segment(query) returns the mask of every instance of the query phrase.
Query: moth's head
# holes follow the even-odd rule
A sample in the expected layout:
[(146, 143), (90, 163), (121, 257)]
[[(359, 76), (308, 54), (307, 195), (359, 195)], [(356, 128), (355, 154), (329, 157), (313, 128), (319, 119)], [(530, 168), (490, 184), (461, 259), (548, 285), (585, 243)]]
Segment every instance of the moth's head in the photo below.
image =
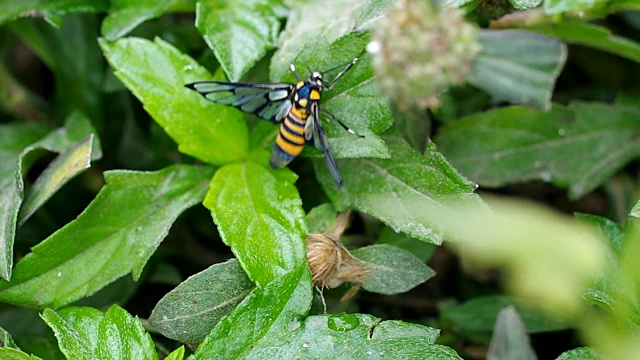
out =
[(310, 76), (309, 77), (309, 82), (314, 85), (320, 87), (322, 86), (322, 74), (318, 72), (311, 72)]

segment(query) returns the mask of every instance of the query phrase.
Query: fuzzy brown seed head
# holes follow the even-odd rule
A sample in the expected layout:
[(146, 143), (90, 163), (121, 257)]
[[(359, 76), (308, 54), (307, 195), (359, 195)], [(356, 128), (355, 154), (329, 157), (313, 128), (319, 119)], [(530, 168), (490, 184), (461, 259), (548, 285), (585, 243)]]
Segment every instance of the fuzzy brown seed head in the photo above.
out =
[(314, 284), (322, 287), (331, 288), (339, 286), (345, 282), (349, 282), (358, 284), (364, 282), (369, 272), (366, 267), (366, 264), (354, 257), (340, 241), (340, 237), (344, 231), (348, 227), (349, 219), (349, 213), (342, 213), (336, 218), (333, 228), (328, 233), (318, 234), (310, 234), (307, 238), (307, 259), (311, 269)]
[(465, 21), (461, 10), (452, 8), (441, 8), (430, 0), (398, 0), (394, 6), (388, 10), (385, 17), (378, 23), (372, 41), (368, 47), (369, 52), (374, 53), (373, 65), (377, 73), (382, 91), (396, 102), (401, 109), (408, 109), (416, 106), (420, 107), (435, 108), (440, 104), (438, 94), (451, 86), (463, 83), (471, 68), (471, 64), (481, 49), (478, 39), (478, 30), (476, 26)]

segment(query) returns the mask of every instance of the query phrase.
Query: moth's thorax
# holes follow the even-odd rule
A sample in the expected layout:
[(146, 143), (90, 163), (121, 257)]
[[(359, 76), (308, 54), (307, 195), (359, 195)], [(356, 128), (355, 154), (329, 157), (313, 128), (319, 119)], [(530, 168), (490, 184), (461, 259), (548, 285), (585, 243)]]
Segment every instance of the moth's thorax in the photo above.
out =
[(301, 81), (296, 84), (296, 88), (293, 99), (294, 106), (298, 111), (304, 115), (308, 114), (311, 106), (314, 101), (318, 101), (320, 98), (321, 85), (320, 87), (316, 82), (312, 82), (313, 76), (307, 81)]

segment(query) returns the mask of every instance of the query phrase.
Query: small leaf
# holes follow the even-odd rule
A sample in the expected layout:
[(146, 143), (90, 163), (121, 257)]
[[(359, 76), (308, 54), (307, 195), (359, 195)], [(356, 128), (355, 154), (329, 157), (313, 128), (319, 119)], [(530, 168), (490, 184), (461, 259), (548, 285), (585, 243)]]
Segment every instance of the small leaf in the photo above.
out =
[(607, 28), (590, 23), (563, 21), (563, 22), (544, 26), (527, 28), (527, 30), (554, 37), (565, 41), (570, 44), (586, 46), (611, 53), (620, 56), (640, 64), (640, 44), (629, 39), (614, 35)]
[(556, 106), (549, 112), (517, 107), (503, 108), (473, 115), (456, 122), (445, 125), (440, 133), (434, 140), (439, 146), (443, 154), (464, 174), (481, 185), (488, 187), (497, 187), (512, 183), (538, 179), (551, 182), (558, 186), (569, 188), (569, 195), (573, 200), (588, 193), (603, 183), (617, 171), (640, 154), (640, 142), (636, 134), (640, 129), (640, 124), (636, 121), (640, 113), (634, 109), (595, 103), (575, 103), (568, 109)]
[(164, 360), (182, 360), (184, 357), (185, 351), (184, 346), (181, 346), (175, 350), (164, 358)]
[(227, 358), (247, 358), (254, 351), (261, 348), (260, 343), (280, 336), (292, 326), (300, 326), (300, 318), (305, 316), (311, 306), (312, 296), (312, 283), (308, 265), (305, 263), (260, 288), (256, 288), (231, 314), (220, 321), (194, 354), (195, 359), (210, 359), (215, 358), (222, 354)]
[(31, 253), (21, 259), (14, 269), (14, 276), (10, 282), (0, 281), (0, 299), (6, 302), (39, 308), (46, 307), (60, 307), (97, 291), (130, 271), (135, 279), (139, 277), (146, 262), (153, 253), (177, 216), (189, 207), (203, 200), (207, 187), (207, 182), (212, 173), (212, 169), (186, 166), (173, 166), (157, 172), (112, 171), (105, 173), (106, 184), (94, 200), (78, 218), (56, 232), (44, 241), (33, 248)]
[(466, 79), (469, 83), (491, 94), (495, 101), (507, 101), (513, 103), (530, 105), (542, 109), (549, 109), (551, 105), (550, 100), (555, 82), (565, 62), (567, 54), (566, 46), (561, 42), (551, 38), (521, 31), (493, 31), (485, 30), (480, 33), (480, 39), (483, 49), (473, 63), (471, 72)]
[(92, 152), (93, 134), (92, 134), (74, 145), (56, 158), (42, 173), (36, 180), (26, 196), (19, 214), (20, 224), (22, 224), (41, 206), (66, 183), (83, 171), (90, 167), (91, 156)]
[(209, 47), (213, 50), (218, 61), (231, 81), (236, 81), (271, 49), (275, 46), (277, 37), (281, 27), (279, 15), (283, 10), (282, 0), (257, 0), (241, 1), (227, 0), (223, 1), (201, 0), (197, 2), (196, 17), (196, 25)]
[(225, 165), (217, 171), (211, 182), (209, 191), (203, 203), (211, 212), (214, 221), (224, 242), (230, 246), (249, 278), (259, 286), (263, 286), (285, 273), (306, 263), (306, 248), (303, 240), (307, 233), (306, 221), (300, 198), (296, 189), (291, 183), (277, 178), (263, 167), (251, 162)]
[(202, 341), (209, 333), (222, 317), (228, 315), (255, 287), (244, 272), (236, 260), (232, 259), (226, 262), (213, 265), (207, 269), (190, 277), (162, 298), (154, 308), (149, 319), (150, 324), (165, 336), (187, 344), (194, 345)]
[(22, 16), (29, 16), (35, 13), (49, 13), (54, 12), (59, 14), (83, 12), (96, 12), (105, 11), (109, 6), (109, 0), (33, 0), (29, 1), (4, 1), (0, 3), (0, 24), (4, 23)]
[(564, 321), (558, 318), (545, 315), (533, 302), (502, 295), (493, 295), (489, 296), (479, 296), (467, 301), (464, 303), (444, 310), (442, 314), (442, 318), (447, 321), (452, 323), (455, 332), (460, 334), (466, 338), (481, 343), (489, 343), (490, 338), (498, 317), (500, 310), (509, 306), (514, 306), (518, 313), (521, 317), (528, 333), (536, 333), (556, 331), (567, 329), (572, 327), (572, 323)]
[(101, 26), (101, 32), (106, 39), (111, 41), (119, 38), (125, 35), (142, 23), (147, 20), (159, 17), (165, 13), (176, 11), (193, 11), (193, 2), (188, 0), (112, 0), (108, 15), (104, 19)]
[(508, 306), (500, 311), (496, 322), (493, 336), (487, 356), (487, 360), (500, 360), (504, 359), (523, 360), (538, 360), (531, 346), (529, 337), (524, 326), (524, 324), (513, 306)]
[(95, 359), (144, 359), (157, 360), (158, 358), (152, 339), (145, 331), (138, 319), (133, 317), (117, 305), (113, 305), (105, 314), (92, 308), (70, 307), (57, 312), (46, 308), (42, 315), (43, 319), (55, 332), (61, 349), (68, 359), (90, 360)]
[(330, 231), (336, 218), (338, 214), (331, 204), (326, 203), (315, 207), (308, 212), (307, 216), (307, 220), (309, 229), (309, 233), (325, 233)]
[(365, 247), (352, 251), (353, 255), (360, 260), (366, 262), (366, 267), (369, 273), (363, 287), (367, 291), (389, 295), (401, 293), (405, 292), (424, 282), (435, 275), (435, 271), (430, 268), (408, 251), (389, 245), (380, 244)]
[(248, 130), (240, 112), (230, 107), (211, 103), (195, 92), (185, 88), (184, 84), (195, 81), (212, 79), (207, 71), (192, 59), (181, 53), (171, 45), (158, 38), (154, 42), (138, 38), (124, 38), (113, 42), (100, 40), (100, 44), (111, 66), (116, 70), (115, 74), (134, 94), (141, 102), (157, 123), (179, 144), (179, 151), (215, 165), (219, 165), (244, 159), (248, 152)]
[(391, 159), (356, 159), (338, 161), (344, 178), (344, 188), (339, 191), (326, 168), (325, 161), (319, 159), (314, 162), (318, 179), (338, 210), (353, 208), (373, 216), (386, 223), (394, 230), (423, 241), (439, 244), (444, 240), (443, 234), (434, 227), (434, 222), (419, 208), (445, 205), (451, 200), (456, 199), (475, 203), (479, 203), (479, 198), (473, 194), (475, 186), (462, 177), (436, 150), (433, 144), (429, 145), (424, 155), (419, 153), (398, 136), (391, 135), (383, 137), (389, 148)]
[(594, 350), (590, 348), (586, 347), (582, 347), (567, 351), (561, 354), (556, 360), (607, 360), (608, 358), (599, 354)]

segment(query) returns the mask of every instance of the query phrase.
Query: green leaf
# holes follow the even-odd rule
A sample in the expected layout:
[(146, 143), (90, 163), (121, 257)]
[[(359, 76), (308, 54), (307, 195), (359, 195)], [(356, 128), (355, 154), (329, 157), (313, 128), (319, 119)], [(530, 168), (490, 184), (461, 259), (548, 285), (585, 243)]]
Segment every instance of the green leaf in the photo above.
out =
[(34, 12), (39, 13), (54, 13), (59, 14), (83, 12), (98, 12), (106, 10), (109, 6), (109, 0), (23, 0), (19, 1), (4, 1), (0, 3), (0, 24), (17, 18), (21, 16), (31, 16)]
[(331, 204), (326, 203), (315, 207), (308, 212), (307, 217), (307, 221), (309, 229), (309, 233), (325, 233), (330, 231), (338, 214)]
[(225, 357), (234, 359), (251, 357), (253, 352), (262, 348), (261, 344), (274, 338), (278, 338), (293, 326), (299, 326), (311, 305), (313, 289), (308, 265), (305, 263), (262, 287), (256, 288), (231, 314), (220, 321), (194, 354), (195, 359), (214, 359), (223, 353)]
[[(333, 0), (329, 6), (323, 2), (305, 0), (292, 2), (291, 9), (285, 29), (280, 35), (278, 48), (271, 61), (271, 81), (280, 81), (289, 70), (289, 64), (295, 59), (302, 50), (308, 47), (314, 47), (320, 42), (331, 44), (340, 38), (357, 30), (370, 27), (374, 21), (381, 17), (386, 9), (393, 5), (393, 1), (385, 0)], [(357, 56), (365, 47), (351, 49), (352, 53), (351, 57)], [(326, 55), (315, 51), (317, 62), (325, 59)], [(313, 21), (309, 21), (309, 16), (313, 14)], [(341, 62), (333, 62), (334, 67)]]
[(83, 171), (90, 167), (93, 139), (93, 133), (82, 140), (81, 140), (61, 154), (48, 166), (36, 180), (25, 198), (19, 214), (20, 224), (22, 224), (40, 207), (67, 182)]
[(427, 266), (419, 259), (409, 252), (391, 245), (380, 244), (360, 248), (352, 251), (353, 255), (360, 260), (366, 262), (366, 266), (369, 273), (365, 282), (362, 287), (368, 291), (387, 295), (391, 295), (405, 292), (424, 282), (435, 275), (435, 271)]
[(18, 349), (10, 348), (0, 348), (0, 357), (4, 360), (40, 360), (42, 359), (34, 355), (29, 355)]
[(276, 40), (281, 27), (280, 15), (284, 10), (281, 0), (253, 0), (245, 1), (223, 0), (201, 0), (197, 2), (196, 17), (196, 25), (208, 46), (213, 50), (218, 61), (231, 81), (237, 81), (260, 59), (271, 49), (276, 45)]
[(185, 88), (184, 84), (199, 80), (211, 80), (209, 73), (196, 62), (159, 38), (153, 42), (138, 38), (125, 38), (112, 42), (100, 40), (100, 44), (110, 64), (116, 71), (116, 75), (136, 96), (159, 125), (179, 144), (179, 151), (215, 165), (219, 165), (240, 160), (246, 157), (248, 152), (248, 130), (241, 114), (238, 110), (222, 105), (213, 104), (195, 92)]
[(435, 244), (423, 242), (408, 236), (396, 232), (386, 226), (381, 232), (377, 243), (391, 245), (408, 251), (423, 262), (426, 262), (436, 250), (438, 248)]
[(175, 350), (166, 357), (165, 356), (164, 360), (182, 360), (184, 357), (185, 352), (184, 347), (183, 345)]
[(462, 304), (444, 310), (442, 314), (443, 319), (452, 323), (455, 331), (468, 339), (482, 343), (488, 343), (499, 313), (501, 309), (513, 305), (522, 319), (526, 328), (527, 332), (532, 333), (548, 332), (562, 330), (570, 328), (572, 324), (562, 320), (557, 317), (552, 317), (544, 314), (533, 302), (502, 295), (492, 295), (488, 296), (478, 296)]
[(138, 319), (133, 317), (115, 304), (104, 314), (92, 308), (70, 307), (57, 312), (46, 308), (42, 315), (43, 320), (55, 331), (60, 347), (68, 359), (90, 360), (95, 359), (143, 359), (157, 360), (158, 358), (152, 339), (145, 331)]
[(211, 182), (209, 191), (203, 203), (211, 212), (214, 221), (224, 242), (230, 246), (249, 278), (259, 286), (263, 286), (285, 273), (306, 263), (306, 250), (304, 239), (307, 233), (305, 214), (296, 188), (289, 182), (277, 178), (265, 168), (252, 162), (225, 165), (217, 171)]
[(480, 34), (480, 39), (483, 49), (473, 63), (470, 73), (466, 79), (469, 83), (491, 94), (495, 101), (507, 101), (513, 103), (530, 105), (534, 107), (547, 110), (551, 107), (551, 97), (553, 88), (567, 57), (566, 46), (561, 42), (551, 38), (521, 31), (495, 31), (483, 30)]
[(149, 319), (150, 324), (165, 336), (187, 344), (194, 345), (202, 341), (210, 332), (222, 317), (228, 315), (255, 287), (244, 272), (236, 260), (232, 259), (226, 262), (213, 265), (207, 269), (190, 277), (162, 298), (154, 308)]
[(0, 328), (0, 347), (5, 348), (11, 348), (18, 349), (18, 347), (15, 342), (10, 333), (5, 330), (4, 328)]
[[(95, 132), (86, 118), (76, 113), (68, 117), (64, 127), (51, 132), (46, 136), (48, 128), (28, 123), (23, 124), (15, 123), (0, 126), (0, 156), (4, 160), (0, 162), (0, 189), (0, 208), (7, 210), (0, 214), (0, 276), (7, 280), (11, 278), (11, 269), (13, 265), (13, 246), (17, 220), (23, 196), (24, 185), (22, 175), (43, 152), (36, 150), (43, 149), (60, 153), (64, 151), (81, 139)], [(101, 156), (97, 137), (92, 152), (96, 160)]]
[[(375, 135), (383, 132), (393, 125), (393, 120), (387, 100), (378, 92), (378, 85), (368, 59), (364, 58), (351, 68), (330, 91), (323, 92), (320, 106), (323, 111), (327, 111), (335, 116), (361, 136), (356, 136), (348, 132), (328, 116), (321, 116), (329, 141), (329, 145), (336, 158), (359, 158), (364, 157), (389, 158), (389, 153), (387, 147), (380, 137)], [(312, 69), (324, 70), (337, 66), (341, 68), (360, 54), (353, 49), (364, 49), (370, 38), (369, 33), (353, 33), (339, 39), (330, 45), (324, 41), (320, 41), (299, 54), (295, 63), (307, 65)], [(319, 156), (320, 152), (311, 147), (302, 154), (308, 154), (310, 150)]]
[(522, 320), (513, 306), (508, 306), (500, 311), (495, 326), (494, 332), (487, 356), (487, 360), (499, 360), (503, 359), (524, 360), (537, 360), (537, 356), (531, 346), (529, 337), (527, 333)]
[(609, 359), (601, 355), (592, 349), (587, 347), (581, 347), (571, 350), (567, 351), (561, 354), (556, 360), (604, 360)]
[(343, 314), (311, 316), (302, 321), (297, 319), (289, 320), (286, 325), (275, 329), (257, 342), (252, 343), (239, 358), (329, 359), (461, 359), (451, 348), (434, 344), (439, 334), (439, 330), (424, 326), (396, 321), (383, 321), (370, 315), (360, 314)]
[(570, 199), (580, 198), (600, 185), (630, 161), (640, 155), (640, 142), (635, 133), (640, 130), (640, 124), (636, 121), (640, 112), (627, 108), (595, 103), (575, 103), (569, 109), (557, 106), (548, 112), (518, 107), (504, 108), (472, 115), (457, 122), (445, 125), (434, 140), (439, 146), (443, 154), (464, 174), (482, 186), (497, 187), (512, 183), (537, 179), (568, 188)]
[(571, 22), (567, 21), (556, 24), (527, 28), (527, 30), (554, 37), (565, 41), (570, 44), (581, 45), (591, 47), (599, 50), (606, 51), (633, 61), (640, 64), (640, 44), (629, 39), (611, 34), (610, 30), (604, 27), (589, 23), (581, 22)]
[(383, 137), (391, 154), (391, 159), (359, 159), (339, 161), (344, 181), (344, 188), (339, 191), (326, 168), (325, 161), (319, 159), (314, 162), (318, 179), (338, 210), (353, 208), (373, 216), (384, 222), (396, 231), (423, 241), (439, 244), (444, 240), (443, 234), (434, 227), (434, 223), (427, 214), (418, 209), (425, 207), (443, 206), (453, 199), (478, 203), (479, 198), (473, 194), (475, 186), (460, 175), (437, 151), (433, 144), (429, 144), (424, 155), (419, 153), (396, 134)]
[(132, 271), (135, 280), (139, 277), (143, 267), (167, 233), (175, 218), (187, 208), (203, 200), (207, 187), (207, 182), (212, 173), (212, 169), (184, 166), (173, 166), (157, 172), (112, 171), (105, 173), (106, 184), (94, 200), (78, 218), (56, 232), (44, 241), (33, 248), (31, 253), (21, 259), (15, 268), (12, 280), (0, 282), (0, 299), (6, 302), (37, 308), (62, 306), (95, 292), (122, 276)]
[(606, 3), (605, 1), (601, 0), (545, 0), (543, 6), (545, 13), (550, 14), (557, 14), (565, 12), (575, 11), (575, 12), (588, 10)]
[(180, 11), (193, 11), (193, 0), (111, 0), (111, 6), (108, 14), (103, 21), (101, 27), (102, 35), (108, 40), (115, 40), (125, 35), (142, 23), (147, 20), (159, 17), (167, 12)]
[(22, 202), (23, 191), (22, 168), (26, 169), (31, 162), (23, 164), (25, 156), (34, 148), (28, 146), (45, 135), (49, 131), (46, 127), (33, 123), (14, 123), (0, 125), (0, 157), (4, 160), (0, 161), (0, 190), (0, 206), (3, 210), (0, 214), (0, 276), (5, 279), (10, 279), (13, 262), (13, 246), (19, 209)]
[(542, 2), (542, 0), (510, 0), (511, 5), (516, 9), (519, 10), (527, 10), (535, 8), (539, 6)]

